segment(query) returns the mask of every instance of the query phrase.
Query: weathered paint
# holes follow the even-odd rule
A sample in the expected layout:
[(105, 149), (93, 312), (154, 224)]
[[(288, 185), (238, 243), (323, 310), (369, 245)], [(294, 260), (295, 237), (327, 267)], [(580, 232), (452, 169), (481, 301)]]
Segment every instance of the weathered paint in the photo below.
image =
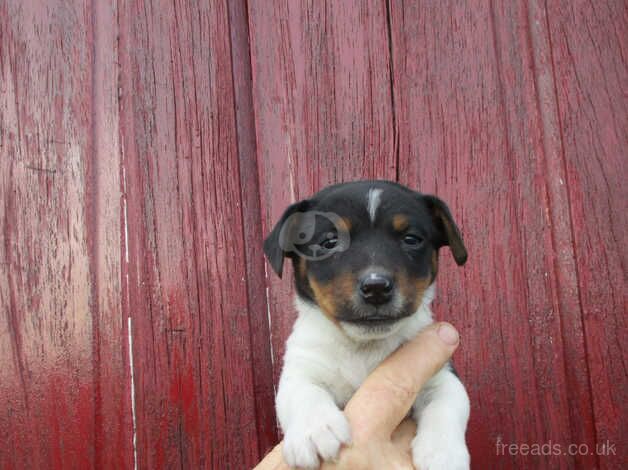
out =
[[(454, 361), (471, 394), (472, 412), (468, 437), (475, 468), (625, 468), (628, 394), (624, 284), (626, 260), (626, 45), (628, 22), (623, 1), (452, 2), (349, 0), (342, 3), (246, 0), (206, 2), (45, 2), (8, 0), (0, 3), (0, 388), (0, 468), (249, 468), (277, 440), (272, 390), (294, 314), (289, 281), (279, 280), (264, 265), (260, 242), (287, 204), (333, 182), (364, 178), (392, 179), (447, 199), (462, 229), (471, 256), (465, 268), (457, 268), (447, 253), (440, 257), (436, 315), (459, 326), (463, 343)], [(615, 443), (617, 454), (539, 457), (498, 455), (496, 443), (580, 444)]]

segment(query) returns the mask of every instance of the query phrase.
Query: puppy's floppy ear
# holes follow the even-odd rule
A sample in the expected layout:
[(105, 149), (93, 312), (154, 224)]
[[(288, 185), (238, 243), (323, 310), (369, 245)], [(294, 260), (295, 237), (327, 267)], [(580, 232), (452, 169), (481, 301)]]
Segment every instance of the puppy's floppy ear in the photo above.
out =
[(427, 205), (431, 213), (438, 232), (438, 247), (448, 245), (452, 252), (454, 259), (459, 266), (464, 265), (467, 259), (467, 251), (465, 247), (459, 230), (446, 204), (440, 199), (434, 196), (428, 195), (422, 195), (423, 199)]
[(264, 252), (271, 266), (280, 278), (282, 277), (284, 258), (290, 255), (291, 251), (291, 245), (289, 242), (293, 237), (294, 232), (297, 228), (299, 217), (291, 217), (295, 214), (307, 211), (310, 205), (309, 200), (303, 200), (289, 206), (266, 239), (263, 246)]

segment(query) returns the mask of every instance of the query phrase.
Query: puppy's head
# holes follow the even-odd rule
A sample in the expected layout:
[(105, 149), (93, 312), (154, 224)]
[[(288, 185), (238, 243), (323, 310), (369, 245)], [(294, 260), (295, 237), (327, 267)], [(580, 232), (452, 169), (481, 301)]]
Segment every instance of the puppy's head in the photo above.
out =
[(312, 197), (289, 206), (264, 243), (264, 251), (275, 272), (281, 277), (285, 257), (290, 258), (293, 263), (297, 293), (303, 300), (314, 304), (349, 336), (357, 340), (383, 338), (397, 331), (401, 320), (415, 313), (421, 305), (427, 288), (434, 282), (438, 269), (438, 250), (448, 245), (458, 265), (464, 264), (468, 256), (459, 231), (445, 203), (436, 197), (415, 192), (395, 183), (382, 181), (360, 181), (327, 187)]

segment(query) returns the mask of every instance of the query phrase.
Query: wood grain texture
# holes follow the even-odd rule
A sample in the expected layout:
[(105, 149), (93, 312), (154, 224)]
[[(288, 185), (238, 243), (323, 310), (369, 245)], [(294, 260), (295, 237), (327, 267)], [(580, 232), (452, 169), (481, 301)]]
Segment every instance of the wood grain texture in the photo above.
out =
[[(264, 232), (268, 233), (290, 203), (307, 197), (330, 183), (365, 178), (395, 179), (396, 175), (396, 159), (393, 123), (386, 13), (385, 3), (375, 1), (345, 1), (341, 7), (325, 2), (278, 2), (270, 9), (266, 1), (250, 1), (249, 16), (253, 78), (253, 97), (257, 137), (261, 204)], [(291, 272), (288, 266), (281, 281), (268, 267), (269, 307), (276, 380), (279, 373), (284, 344), (295, 317), (290, 282)]]
[[(42, 5), (35, 2), (1, 2), (0, 7), (0, 189), (2, 229), (0, 284), (0, 356), (3, 366), (0, 372), (0, 442), (0, 468), (88, 468), (97, 466), (124, 467), (132, 462), (125, 327), (120, 314), (119, 287), (119, 180), (115, 171), (117, 158), (117, 87), (110, 66), (114, 58), (115, 28), (94, 28), (92, 3), (54, 1)], [(100, 4), (97, 10), (107, 24), (115, 17), (115, 12)]]
[(496, 443), (571, 442), (562, 350), (560, 317), (553, 278), (551, 222), (547, 206), (543, 137), (536, 94), (533, 55), (530, 49), (528, 12), (522, 3), (507, 2), (491, 5), (484, 2), (450, 3), (446, 9), (426, 1), (411, 7), (393, 1), (392, 18), (396, 101), (400, 111), (400, 168), (404, 168), (402, 182), (425, 192), (433, 192), (448, 201), (465, 237), (470, 258), (464, 270), (457, 269), (447, 252), (442, 257), (436, 310), (437, 317), (459, 324), (464, 343), (455, 361), (470, 393), (473, 410), (467, 437), (477, 468), (508, 468), (524, 466), (567, 468), (574, 465), (573, 459), (498, 455)]
[[(400, 168), (401, 182), (435, 193), (452, 202), (453, 210), (461, 220), (471, 256), (463, 281), (449, 260), (439, 282), (441, 293), (436, 309), (443, 318), (456, 320), (468, 342), (457, 359), (474, 403), (469, 432), (471, 451), (479, 468), (508, 468), (531, 465), (537, 468), (618, 468), (616, 458), (595, 455), (600, 436), (594, 432), (591, 405), (595, 392), (588, 383), (591, 358), (583, 333), (582, 285), (579, 292), (571, 225), (580, 226), (570, 215), (570, 197), (563, 166), (562, 121), (557, 104), (552, 61), (552, 41), (546, 24), (555, 16), (539, 3), (452, 3), (447, 9), (427, 2), (410, 5), (392, 1), (393, 58), (395, 93), (400, 125)], [(570, 443), (587, 444), (590, 455), (542, 457), (497, 455), (496, 443), (559, 443), (565, 451)], [(620, 364), (616, 385), (604, 390), (625, 390), (626, 376), (622, 348), (605, 354)], [(612, 331), (624, 328), (621, 306), (615, 309)], [(614, 292), (619, 283), (609, 280), (596, 286), (605, 293)], [(620, 345), (614, 332), (599, 345)], [(626, 413), (614, 406), (615, 417), (601, 419), (609, 424)], [(609, 442), (621, 443), (621, 432), (616, 427)], [(612, 191), (621, 187), (618, 180), (605, 189)], [(604, 208), (608, 193), (597, 200)], [(617, 51), (608, 55), (617, 60), (623, 56)], [(621, 152), (615, 151), (611, 158), (620, 159)], [(591, 11), (580, 18), (595, 17)], [(622, 96), (616, 87), (614, 97)]]
[(138, 465), (143, 468), (251, 468), (258, 459), (258, 449), (248, 306), (241, 192), (227, 2), (159, 2), (153, 3), (129, 2), (121, 12), (121, 39), (123, 172), (126, 184), (125, 201), (128, 213), (128, 313), (133, 321)]
[[(244, 4), (228, 12), (227, 3), (196, 9), (187, 3), (155, 5), (131, 2), (118, 6), (97, 2), (84, 5), (20, 3), (1, 4), (1, 50), (2, 252), (0, 351), (3, 364), (0, 388), (2, 400), (0, 468), (133, 468), (164, 468), (187, 465), (197, 468), (248, 468), (276, 439), (273, 411), (273, 389), (261, 252), (255, 251), (262, 238), (254, 229), (244, 234), (244, 224), (259, 220), (258, 191), (246, 191), (257, 171), (250, 102), (250, 72)], [(135, 372), (135, 421), (131, 405), (130, 354)], [(254, 378), (251, 346), (260, 362)], [(249, 324), (249, 309), (258, 312)], [(137, 452), (134, 456), (134, 430), (137, 434)], [(236, 105), (245, 107), (236, 116)]]
[(260, 206), (260, 192), (254, 116), (253, 111), (252, 77), (249, 38), (248, 12), (245, 0), (228, 1), (231, 36), (231, 52), (232, 60), (240, 176), (240, 183), (242, 206), (248, 292), (248, 306), (251, 340), (251, 349), (254, 353), (254, 362), (253, 373), (257, 431), (260, 456), (267, 454), (277, 442), (277, 427), (275, 415), (273, 369), (269, 322), (266, 297), (265, 264), (262, 247), (263, 233)]
[[(554, 74), (563, 149), (562, 158), (569, 197), (575, 256), (575, 270), (582, 309), (582, 330), (586, 353), (597, 442), (625, 443), (628, 435), (628, 397), (626, 297), (627, 228), (626, 145), (628, 141), (628, 101), (625, 94), (628, 81), (627, 47), (628, 43), (628, 11), (624, 2), (556, 2), (548, 4), (548, 27), (552, 44)], [(600, 457), (600, 468), (625, 468), (628, 464), (628, 454), (625, 448), (615, 456)]]
[[(462, 229), (471, 258), (462, 270), (443, 250), (435, 315), (453, 322), (463, 334), (455, 362), (471, 394), (472, 412), (468, 436), (474, 468), (581, 468), (622, 469), (627, 467), (628, 376), (626, 370), (626, 189), (628, 10), (622, 1), (547, 0), (511, 1), (348, 0), (334, 3), (310, 0), (126, 1), (116, 2), (0, 0), (0, 468), (249, 468), (278, 440), (273, 395), (287, 338), (295, 316), (289, 266), (280, 281), (264, 261), (260, 243), (288, 205), (331, 183), (367, 178), (392, 179), (446, 199)], [(587, 444), (589, 453), (581, 455), (525, 456), (499, 452), (496, 443), (511, 444)], [(616, 445), (616, 455), (595, 455), (604, 442)]]
[[(598, 404), (603, 413), (615, 412), (614, 418), (594, 415), (595, 387), (590, 383), (591, 353), (586, 337), (586, 308), (578, 272), (577, 246), (570, 188), (564, 161), (564, 120), (560, 106), (560, 83), (555, 77), (552, 23), (554, 2), (415, 2), (393, 1), (385, 3), (389, 24), (391, 60), (391, 115), (394, 154), (398, 154), (399, 181), (422, 191), (435, 192), (449, 202), (463, 228), (472, 255), (468, 267), (459, 271), (445, 254), (441, 258), (440, 297), (435, 306), (438, 317), (452, 320), (461, 328), (466, 345), (456, 358), (472, 396), (474, 407), (468, 436), (476, 468), (517, 468), (531, 465), (537, 468), (618, 468), (612, 457), (595, 455), (600, 435), (596, 428), (614, 426), (609, 442), (622, 442), (621, 416), (626, 416), (623, 406)], [(292, 2), (269, 11), (252, 2), (250, 13), (254, 91), (263, 210), (267, 233), (288, 203), (301, 198), (320, 187), (319, 182), (335, 182), (371, 176), (354, 170), (347, 171), (344, 156), (317, 172), (328, 175), (332, 168), (342, 176), (321, 180), (303, 167), (318, 167), (319, 150), (330, 141), (312, 141), (307, 138), (338, 119), (325, 108), (336, 97), (337, 85), (352, 86), (352, 81), (328, 83), (327, 76), (317, 70), (300, 84), (301, 68), (320, 67), (333, 74), (337, 61), (358, 62), (363, 49), (344, 55), (335, 49), (330, 62), (327, 49), (305, 50), (312, 31), (325, 30), (325, 44), (351, 26), (330, 26), (350, 15), (338, 8)], [(292, 291), (269, 270), (275, 376), (293, 320)], [(611, 375), (620, 385), (626, 380), (621, 339), (624, 325), (620, 309), (614, 311), (612, 323), (619, 326), (618, 333), (593, 332), (600, 344), (598, 369), (610, 356), (618, 364)], [(586, 444), (591, 453), (542, 457), (498, 454), (496, 443), (556, 443), (568, 454), (568, 444)], [(615, 68), (614, 97), (621, 103), (618, 83), (626, 77), (621, 45), (624, 23), (605, 30), (617, 38), (602, 69)], [(608, 195), (595, 196), (604, 208), (611, 195), (620, 202), (618, 179), (608, 185)], [(616, 387), (608, 381), (602, 385), (610, 403), (619, 404)], [(359, 127), (364, 115), (346, 115), (340, 125)], [(606, 293), (615, 290), (620, 276), (597, 288)], [(580, 21), (595, 14), (578, 6)], [(607, 17), (598, 19), (598, 33), (610, 21)], [(615, 225), (622, 227), (621, 213), (614, 212)], [(591, 267), (591, 273), (605, 268), (603, 262)], [(625, 120), (626, 113), (615, 108), (614, 113)], [(624, 120), (614, 125), (625, 133)], [(315, 114), (316, 128), (307, 125)], [(319, 104), (314, 108), (305, 106), (313, 100)]]
[(91, 88), (91, 154), (86, 171), (87, 239), (90, 255), (90, 280), (93, 299), (90, 310), (94, 325), (93, 348), (95, 413), (94, 460), (94, 468), (130, 468), (134, 463), (132, 396), (129, 362), (129, 336), (127, 316), (124, 315), (122, 289), (125, 266), (123, 224), (125, 215), (122, 207), (123, 185), (121, 166), (121, 148), (119, 124), (118, 36), (119, 32), (117, 25), (118, 10), (115, 3), (93, 2), (91, 14), (92, 73)]

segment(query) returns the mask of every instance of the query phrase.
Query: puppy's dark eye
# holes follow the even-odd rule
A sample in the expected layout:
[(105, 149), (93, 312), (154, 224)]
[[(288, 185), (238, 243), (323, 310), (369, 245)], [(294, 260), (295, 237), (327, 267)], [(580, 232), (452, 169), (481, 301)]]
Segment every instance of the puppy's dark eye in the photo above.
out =
[(423, 243), (423, 238), (419, 237), (420, 236), (414, 235), (409, 234), (404, 236), (403, 240), (404, 244), (410, 246), (417, 247)]
[(338, 238), (336, 237), (332, 237), (334, 238), (328, 238), (321, 242), (321, 246), (326, 249), (330, 250), (336, 247), (338, 243)]

